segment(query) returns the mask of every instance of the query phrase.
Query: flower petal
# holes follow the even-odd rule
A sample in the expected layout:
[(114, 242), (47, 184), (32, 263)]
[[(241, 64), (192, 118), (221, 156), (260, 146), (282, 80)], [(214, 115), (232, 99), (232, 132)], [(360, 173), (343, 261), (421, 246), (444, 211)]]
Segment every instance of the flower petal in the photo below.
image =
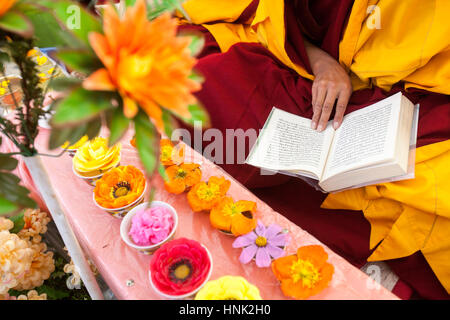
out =
[(276, 259), (284, 256), (286, 251), (281, 248), (273, 245), (269, 243), (270, 244), (267, 244), (265, 248), (270, 256), (274, 259)]
[(251, 245), (243, 249), (239, 258), (240, 262), (244, 264), (245, 264), (251, 261), (255, 255), (257, 251), (258, 247), (255, 245)]
[(82, 85), (84, 89), (89, 90), (108, 91), (112, 91), (116, 89), (110, 78), (108, 71), (103, 68), (96, 71), (83, 81)]
[(269, 254), (265, 247), (261, 247), (260, 249), (259, 247), (256, 253), (256, 265), (261, 268), (262, 267), (269, 267), (271, 264), (271, 259)]
[(282, 227), (276, 224), (272, 224), (267, 228), (265, 233), (265, 237), (269, 240), (277, 235), (282, 232)]
[(271, 245), (279, 247), (283, 247), (286, 246), (288, 238), (288, 235), (286, 234), (278, 234), (278, 235), (269, 239), (268, 240), (268, 241)]
[(235, 248), (239, 248), (248, 246), (255, 243), (257, 236), (254, 232), (251, 232), (247, 234), (236, 238), (232, 245), (234, 249)]
[(265, 226), (261, 220), (258, 220), (257, 225), (256, 229), (255, 227), (255, 233), (259, 236), (265, 237), (263, 236), (265, 236), (265, 232), (266, 230)]

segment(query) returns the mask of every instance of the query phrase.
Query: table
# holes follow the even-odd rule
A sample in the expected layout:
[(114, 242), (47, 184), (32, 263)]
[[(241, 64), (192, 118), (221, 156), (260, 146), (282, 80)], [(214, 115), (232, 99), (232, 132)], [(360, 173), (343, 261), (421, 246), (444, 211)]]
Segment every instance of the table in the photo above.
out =
[[(111, 289), (118, 299), (163, 299), (152, 290), (149, 283), (148, 272), (151, 256), (145, 255), (128, 246), (121, 240), (119, 229), (121, 220), (111, 216), (97, 207), (93, 201), (92, 194), (93, 188), (72, 173), (72, 160), (67, 153), (58, 158), (46, 158), (43, 162), (67, 216), (85, 252), (94, 263)], [(329, 256), (329, 262), (335, 266), (335, 272), (328, 288), (311, 299), (380, 299), (385, 300), (398, 299), (395, 295), (376, 283), (364, 273), (333, 252), (307, 232), (273, 210), (220, 168), (187, 146), (187, 158), (201, 164), (204, 181), (213, 175), (224, 176), (232, 182), (228, 194), (236, 200), (251, 200), (257, 203), (256, 216), (266, 224), (276, 223), (289, 230), (291, 239), (286, 249), (288, 254), (295, 253), (299, 246), (318, 244), (323, 245)], [(270, 268), (258, 268), (253, 262), (243, 266), (238, 260), (241, 250), (232, 248), (234, 237), (226, 235), (211, 227), (207, 213), (192, 213), (185, 195), (172, 195), (165, 191), (161, 177), (157, 176), (152, 177), (150, 183), (156, 191), (153, 199), (167, 202), (175, 208), (179, 216), (179, 226), (174, 236), (194, 239), (205, 245), (213, 256), (213, 268), (211, 281), (225, 275), (240, 275), (259, 288), (262, 298), (268, 300), (287, 299), (283, 294), (277, 281)], [(142, 169), (136, 150), (129, 144), (130, 132), (122, 141), (122, 156), (121, 165), (134, 165)], [(45, 153), (49, 131), (42, 130), (36, 141), (39, 150)]]

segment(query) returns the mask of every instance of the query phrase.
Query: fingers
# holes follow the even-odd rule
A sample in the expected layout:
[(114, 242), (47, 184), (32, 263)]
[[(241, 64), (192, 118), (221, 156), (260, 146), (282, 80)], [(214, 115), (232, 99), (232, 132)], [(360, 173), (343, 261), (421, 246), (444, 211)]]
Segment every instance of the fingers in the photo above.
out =
[(329, 86), (327, 91), (326, 93), (326, 97), (322, 107), (321, 112), (320, 118), (317, 129), (320, 132), (324, 130), (327, 126), (327, 124), (334, 106), (334, 104), (337, 98), (338, 92), (333, 86)]
[(312, 101), (313, 111), (313, 115), (311, 125), (312, 129), (317, 129), (318, 124), (321, 114), (322, 107), (327, 93), (327, 88), (324, 83), (317, 83), (316, 80), (313, 84), (313, 97)]
[(351, 95), (351, 91), (347, 90), (344, 90), (340, 92), (336, 107), (336, 111), (333, 124), (333, 127), (335, 130), (339, 128), (342, 123), (345, 111)]

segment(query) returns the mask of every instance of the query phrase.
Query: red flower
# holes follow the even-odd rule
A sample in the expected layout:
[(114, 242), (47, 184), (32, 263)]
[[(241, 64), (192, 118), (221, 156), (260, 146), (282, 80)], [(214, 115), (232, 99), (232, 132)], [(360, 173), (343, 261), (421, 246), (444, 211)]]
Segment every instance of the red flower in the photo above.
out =
[(196, 241), (184, 238), (181, 238), (168, 242), (162, 246), (156, 251), (150, 264), (151, 279), (155, 287), (160, 291), (165, 294), (173, 296), (178, 296), (186, 294), (193, 291), (201, 286), (208, 276), (211, 266), (211, 262), (208, 254), (206, 250), (201, 244)]

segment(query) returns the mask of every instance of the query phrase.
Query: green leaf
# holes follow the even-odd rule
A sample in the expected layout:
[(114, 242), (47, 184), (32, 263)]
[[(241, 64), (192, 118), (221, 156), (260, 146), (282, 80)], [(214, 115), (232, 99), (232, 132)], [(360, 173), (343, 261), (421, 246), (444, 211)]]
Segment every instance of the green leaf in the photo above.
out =
[(168, 138), (170, 139), (172, 135), (175, 125), (174, 126), (174, 121), (171, 115), (167, 110), (163, 109), (162, 110), (162, 119), (164, 126), (164, 131)]
[(171, 13), (175, 11), (176, 10), (181, 8), (182, 4), (186, 0), (156, 0), (149, 3), (148, 4), (148, 9), (147, 16), (151, 21), (165, 12), (169, 12)]
[(18, 160), (10, 156), (4, 154), (0, 154), (0, 170), (12, 171), (13, 170), (17, 167), (18, 163)]
[(90, 91), (84, 89), (80, 87), (71, 92), (66, 98), (57, 101), (55, 106), (56, 111), (52, 119), (52, 125), (57, 127), (65, 125), (78, 124), (86, 121), (98, 116), (103, 111), (113, 107), (111, 103), (112, 94), (108, 92)]
[(158, 161), (158, 171), (159, 175), (163, 178), (164, 181), (168, 181), (168, 177), (166, 173), (165, 168), (160, 161), (159, 163)]
[(38, 292), (38, 294), (43, 294), (43, 293), (47, 294), (47, 298), (50, 300), (60, 300), (64, 298), (66, 298), (70, 296), (69, 292), (56, 289), (46, 285), (42, 285), (36, 289)]
[(108, 120), (108, 127), (110, 130), (109, 145), (111, 146), (117, 143), (121, 139), (128, 129), (130, 124), (130, 120), (123, 114), (122, 108), (116, 108), (111, 112), (111, 116)]
[(134, 5), (136, 1), (137, 0), (125, 0), (125, 4), (127, 7), (131, 6), (135, 6)]
[(57, 78), (53, 78), (50, 84), (50, 86), (53, 90), (58, 91), (65, 91), (71, 89), (73, 90), (81, 85), (81, 80), (76, 78), (70, 77), (59, 77)]
[(29, 190), (19, 184), (21, 180), (13, 174), (5, 172), (0, 172), (0, 198), (6, 199), (8, 201), (19, 206), (26, 208), (35, 208), (36, 204), (29, 196)]
[(19, 214), (11, 217), (9, 219), (14, 222), (14, 226), (10, 231), (10, 233), (16, 233), (16, 234), (22, 230), (25, 225), (24, 217), (24, 213), (23, 212)]
[(157, 144), (156, 131), (148, 116), (141, 110), (138, 114), (134, 119), (135, 128), (136, 144), (141, 161), (148, 175), (152, 175), (157, 165), (157, 160), (156, 156)]
[(92, 139), (98, 136), (100, 132), (102, 124), (102, 122), (100, 118), (98, 117), (99, 118), (95, 118), (86, 124), (86, 129), (85, 133), (88, 137), (88, 139)]
[(197, 56), (203, 49), (205, 44), (205, 40), (203, 34), (199, 32), (193, 31), (181, 31), (180, 33), (179, 31), (179, 36), (192, 38), (189, 47), (192, 56)]
[(28, 20), (26, 16), (19, 12), (16, 12), (12, 10), (6, 13), (0, 17), (0, 28), (20, 35), (23, 37), (28, 38), (33, 35), (33, 27), (32, 23)]
[(10, 213), (15, 211), (19, 209), (19, 208), (17, 205), (10, 201), (2, 197), (0, 197), (0, 215), (2, 215)]
[(87, 74), (89, 74), (99, 69), (103, 66), (99, 59), (95, 55), (93, 51), (86, 49), (62, 49), (57, 52), (56, 56), (70, 68), (77, 71)]
[(60, 147), (67, 141), (71, 144), (73, 144), (80, 140), (86, 133), (87, 129), (87, 124), (82, 124), (75, 127), (66, 127), (56, 128), (58, 127), (52, 128), (50, 133), (49, 144), (48, 146), (50, 150), (53, 150)]
[(204, 76), (197, 72), (198, 71), (193, 70), (191, 74), (190, 74), (188, 78), (199, 83), (203, 83), (205, 80)]
[(34, 36), (36, 40), (35, 45), (42, 48), (47, 47), (56, 47), (79, 46), (79, 40), (70, 32), (61, 27), (60, 23), (52, 13), (52, 11), (39, 9), (34, 5), (27, 4), (22, 5), (20, 9), (27, 17), (30, 20), (34, 27)]
[(201, 122), (203, 127), (205, 128), (210, 127), (210, 119), (208, 114), (206, 110), (199, 103), (188, 106), (188, 109), (192, 117), (188, 118), (181, 118), (185, 123), (190, 125), (192, 126), (197, 122)]
[(67, 0), (60, 0), (56, 1), (52, 0), (36, 0), (36, 7), (53, 13), (59, 24), (59, 25), (65, 32), (70, 33), (80, 42), (78, 43), (71, 43), (72, 48), (80, 47), (80, 43), (85, 47), (89, 47), (89, 41), (88, 36), (90, 32), (102, 32), (102, 28), (100, 20), (85, 9), (80, 5), (78, 5), (71, 1)]

